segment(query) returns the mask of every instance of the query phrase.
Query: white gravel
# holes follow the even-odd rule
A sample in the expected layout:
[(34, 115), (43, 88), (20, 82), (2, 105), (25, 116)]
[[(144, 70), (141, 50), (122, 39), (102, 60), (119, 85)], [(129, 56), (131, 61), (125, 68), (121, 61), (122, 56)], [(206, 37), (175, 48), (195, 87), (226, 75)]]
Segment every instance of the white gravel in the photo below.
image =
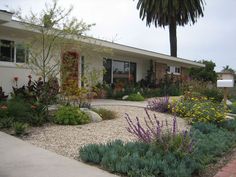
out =
[[(127, 112), (133, 120), (137, 116), (141, 119), (147, 116), (143, 108), (124, 106), (103, 106), (103, 107), (117, 112), (117, 118), (112, 120), (108, 120), (97, 123), (92, 123), (84, 125), (71, 126), (53, 125), (45, 125), (42, 127), (34, 127), (30, 129), (30, 134), (22, 139), (32, 144), (37, 146), (57, 153), (71, 158), (77, 158), (79, 153), (78, 152), (81, 147), (87, 144), (94, 143), (105, 143), (116, 139), (120, 139), (126, 141), (131, 141), (136, 139), (134, 136), (127, 132), (126, 127), (127, 127), (127, 123), (124, 117)], [(174, 116), (170, 115), (149, 111), (151, 116), (155, 113), (160, 121), (167, 119), (170, 124)], [(179, 130), (186, 129), (187, 126), (184, 120), (180, 118), (177, 118), (178, 126)]]

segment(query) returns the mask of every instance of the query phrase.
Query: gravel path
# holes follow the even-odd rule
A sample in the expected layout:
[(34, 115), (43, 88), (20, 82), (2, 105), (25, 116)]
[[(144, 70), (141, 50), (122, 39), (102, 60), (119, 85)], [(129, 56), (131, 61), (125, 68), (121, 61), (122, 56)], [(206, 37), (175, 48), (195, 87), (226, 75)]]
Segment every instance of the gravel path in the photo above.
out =
[[(87, 144), (94, 143), (105, 143), (112, 140), (119, 139), (126, 141), (131, 141), (136, 139), (132, 135), (128, 133), (126, 129), (127, 123), (124, 117), (124, 113), (128, 113), (133, 120), (137, 115), (140, 119), (146, 116), (146, 114), (143, 108), (123, 106), (103, 106), (103, 107), (117, 112), (117, 118), (112, 120), (108, 120), (97, 123), (92, 123), (84, 125), (73, 126), (49, 125), (45, 125), (42, 127), (35, 127), (30, 129), (30, 134), (22, 139), (32, 144), (48, 150), (53, 151), (57, 153), (67, 157), (74, 158), (78, 157), (78, 152), (81, 147)], [(167, 119), (171, 124), (173, 116), (165, 114), (155, 112), (156, 116), (162, 121)], [(186, 128), (186, 124), (183, 119), (177, 118), (179, 131)], [(154, 112), (149, 111), (151, 116)]]

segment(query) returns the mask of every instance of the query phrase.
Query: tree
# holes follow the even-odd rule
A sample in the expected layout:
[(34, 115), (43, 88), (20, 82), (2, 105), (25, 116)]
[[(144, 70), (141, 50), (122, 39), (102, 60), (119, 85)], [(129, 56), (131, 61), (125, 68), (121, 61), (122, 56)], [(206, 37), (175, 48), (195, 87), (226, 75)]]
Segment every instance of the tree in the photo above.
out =
[(138, 10), (139, 8), (139, 15), (142, 20), (146, 19), (146, 25), (149, 26), (153, 23), (157, 28), (157, 26), (164, 27), (169, 26), (169, 32), (170, 44), (171, 56), (177, 57), (177, 42), (176, 31), (177, 25), (182, 26), (183, 26), (191, 22), (194, 24), (197, 20), (198, 17), (203, 16), (203, 8), (204, 3), (202, 2), (205, 0), (138, 0), (137, 7)]
[(206, 82), (209, 81), (213, 82), (214, 83), (215, 83), (217, 79), (217, 75), (215, 71), (214, 70), (215, 66), (216, 66), (214, 62), (205, 60), (201, 60), (203, 61), (197, 61), (200, 63), (205, 64), (205, 67), (201, 68), (191, 68), (189, 72), (189, 76), (193, 79)]
[(56, 0), (54, 0), (52, 4), (45, 4), (45, 9), (40, 12), (41, 13), (30, 12), (30, 15), (22, 16), (21, 9), (14, 11), (15, 17), (21, 21), (24, 26), (32, 32), (33, 30), (34, 34), (27, 40), (27, 46), (29, 49), (29, 57), (27, 65), (35, 74), (42, 77), (44, 83), (48, 78), (57, 76), (60, 72), (61, 60), (61, 52), (65, 46), (69, 44), (71, 46), (78, 43), (76, 40), (84, 36), (81, 36), (94, 24), (87, 24), (82, 21), (79, 21), (75, 18), (70, 18), (70, 15), (73, 9), (73, 6), (66, 10), (60, 7)]
[(221, 71), (224, 72), (228, 72), (234, 74), (235, 72), (236, 71), (228, 66), (230, 65), (226, 65), (226, 67), (225, 65)]

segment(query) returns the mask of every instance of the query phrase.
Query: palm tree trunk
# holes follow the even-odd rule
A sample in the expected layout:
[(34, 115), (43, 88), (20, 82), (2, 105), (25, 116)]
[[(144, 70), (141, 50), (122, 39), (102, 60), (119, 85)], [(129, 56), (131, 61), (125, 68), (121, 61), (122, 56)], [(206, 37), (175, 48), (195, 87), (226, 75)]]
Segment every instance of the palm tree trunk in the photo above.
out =
[(177, 41), (176, 30), (177, 26), (176, 28), (176, 22), (174, 18), (172, 16), (171, 21), (171, 22), (169, 26), (169, 32), (170, 46), (171, 56), (176, 57), (177, 57)]

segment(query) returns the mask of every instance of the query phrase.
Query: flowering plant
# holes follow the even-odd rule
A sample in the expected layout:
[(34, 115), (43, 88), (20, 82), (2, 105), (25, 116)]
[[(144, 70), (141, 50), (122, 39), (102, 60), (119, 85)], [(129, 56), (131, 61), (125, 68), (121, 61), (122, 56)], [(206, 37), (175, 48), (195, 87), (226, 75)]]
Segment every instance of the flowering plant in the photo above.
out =
[(168, 109), (169, 101), (169, 97), (167, 96), (160, 98), (154, 98), (148, 101), (148, 105), (147, 108), (153, 111), (162, 112), (164, 113), (169, 111)]
[(190, 122), (188, 123), (204, 122), (219, 123), (225, 120), (226, 115), (228, 112), (221, 103), (215, 102), (214, 100), (208, 99), (205, 97), (199, 97), (187, 96), (185, 95), (181, 100), (175, 101), (170, 104), (169, 103), (169, 108), (172, 113), (185, 118)]
[(147, 143), (154, 143), (154, 144), (165, 152), (171, 151), (183, 153), (190, 153), (192, 152), (194, 143), (188, 131), (184, 130), (181, 132), (178, 131), (178, 127), (176, 118), (174, 115), (172, 126), (170, 127), (167, 120), (164, 122), (160, 122), (157, 118), (155, 114), (153, 118), (151, 118), (147, 110), (145, 109), (146, 114), (147, 118), (144, 117), (145, 126), (141, 124), (139, 119), (140, 118), (136, 117), (136, 121), (135, 123), (127, 113), (125, 117), (125, 118), (129, 126), (127, 128), (128, 132), (134, 135), (141, 141)]

